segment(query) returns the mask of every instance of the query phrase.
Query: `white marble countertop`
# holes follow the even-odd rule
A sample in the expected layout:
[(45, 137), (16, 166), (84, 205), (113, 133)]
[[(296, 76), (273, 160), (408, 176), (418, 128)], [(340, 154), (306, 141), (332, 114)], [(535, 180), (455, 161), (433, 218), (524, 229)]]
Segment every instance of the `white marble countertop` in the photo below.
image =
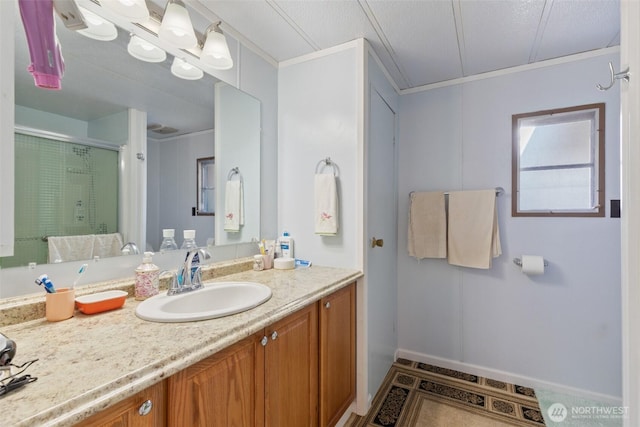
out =
[(58, 323), (50, 323), (43, 319), (3, 327), (2, 332), (17, 343), (17, 351), (14, 363), (19, 364), (35, 358), (40, 359), (25, 372), (39, 379), (0, 398), (1, 418), (0, 424), (15, 426), (70, 426), (99, 411), (154, 384), (244, 338), (297, 310), (341, 288), (362, 276), (361, 271), (317, 266), (305, 269), (285, 270), (247, 271), (217, 278), (206, 283), (226, 280), (259, 282), (271, 287), (273, 292), (271, 299), (260, 306), (246, 312), (222, 318), (196, 322), (166, 324), (143, 321), (135, 316), (135, 307), (139, 303), (130, 297), (121, 309), (93, 315), (85, 315), (77, 311), (73, 318)]

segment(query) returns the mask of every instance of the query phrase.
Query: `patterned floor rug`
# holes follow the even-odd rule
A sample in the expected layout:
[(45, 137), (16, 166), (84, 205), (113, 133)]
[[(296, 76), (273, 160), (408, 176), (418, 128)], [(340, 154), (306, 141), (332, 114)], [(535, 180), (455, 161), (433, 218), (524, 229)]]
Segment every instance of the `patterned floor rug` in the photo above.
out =
[(369, 414), (357, 422), (357, 427), (418, 427), (471, 426), (475, 427), (544, 426), (544, 421), (533, 389), (477, 376), (435, 366), (399, 358), (392, 366), (374, 400)]

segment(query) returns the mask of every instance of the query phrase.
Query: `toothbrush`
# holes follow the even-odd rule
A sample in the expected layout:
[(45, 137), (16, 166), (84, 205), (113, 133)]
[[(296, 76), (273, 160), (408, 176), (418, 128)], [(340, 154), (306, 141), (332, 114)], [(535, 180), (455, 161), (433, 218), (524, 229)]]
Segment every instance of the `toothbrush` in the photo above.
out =
[(39, 278), (35, 279), (35, 283), (40, 286), (43, 286), (46, 292), (49, 293), (54, 293), (56, 292), (53, 284), (48, 278), (46, 274), (42, 274)]
[(71, 289), (75, 288), (75, 287), (82, 275), (86, 270), (86, 269), (88, 266), (88, 264), (84, 263), (80, 268), (78, 272), (78, 274), (71, 287)]

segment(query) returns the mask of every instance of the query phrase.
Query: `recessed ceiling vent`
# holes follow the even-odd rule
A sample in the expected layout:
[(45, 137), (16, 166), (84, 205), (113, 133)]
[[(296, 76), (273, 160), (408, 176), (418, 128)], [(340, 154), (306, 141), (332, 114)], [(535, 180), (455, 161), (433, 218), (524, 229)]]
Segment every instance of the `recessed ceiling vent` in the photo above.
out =
[(172, 127), (166, 126), (159, 124), (150, 124), (147, 126), (147, 130), (156, 133), (163, 135), (171, 134), (174, 133), (178, 132), (178, 129)]

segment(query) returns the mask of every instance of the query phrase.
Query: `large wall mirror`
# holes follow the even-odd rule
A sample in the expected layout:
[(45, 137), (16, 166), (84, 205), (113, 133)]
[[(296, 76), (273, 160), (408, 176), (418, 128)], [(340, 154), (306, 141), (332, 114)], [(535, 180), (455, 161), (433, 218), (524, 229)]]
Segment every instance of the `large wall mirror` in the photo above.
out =
[[(92, 40), (64, 27), (57, 16), (57, 32), (65, 62), (65, 71), (60, 92), (35, 88), (32, 75), (26, 70), (30, 63), (29, 52), (19, 12), (15, 10), (15, 95), (16, 127), (16, 169), (29, 171), (17, 185), (15, 199), (22, 198), (25, 188), (32, 190), (36, 205), (21, 205), (15, 216), (15, 252), (27, 253), (27, 258), (19, 260), (0, 259), (0, 269), (33, 262), (49, 262), (46, 238), (63, 234), (102, 234), (118, 232), (118, 222), (112, 219), (118, 208), (108, 196), (117, 191), (121, 163), (118, 159), (128, 139), (127, 110), (146, 111), (148, 127), (146, 162), (147, 172), (147, 199), (146, 242), (135, 242), (141, 251), (145, 249), (157, 250), (162, 241), (162, 228), (173, 228), (179, 245), (183, 229), (195, 229), (198, 245), (247, 242), (260, 236), (260, 101), (206, 74), (199, 80), (179, 79), (171, 74), (172, 56), (158, 63), (143, 62), (127, 54), (130, 33), (119, 29), (117, 39), (110, 41)], [(197, 215), (197, 159), (215, 156), (218, 175), (228, 172), (221, 168), (239, 167), (243, 172), (245, 215), (243, 230), (234, 234), (218, 235), (217, 216)], [(51, 180), (38, 179), (47, 161), (63, 166), (54, 187), (62, 196), (52, 196), (50, 189), (39, 187), (38, 181), (43, 181), (51, 187)], [(49, 226), (42, 219), (42, 200), (50, 200), (58, 217), (49, 218)], [(224, 129), (225, 125), (214, 120), (231, 118), (230, 133), (220, 134), (216, 128)], [(217, 84), (223, 85), (226, 96), (215, 95)], [(224, 185), (217, 183), (217, 197), (224, 197)], [(44, 155), (42, 147), (56, 151), (56, 157)], [(235, 102), (243, 102), (249, 107), (238, 109)], [(109, 214), (108, 219), (98, 218), (97, 212)], [(34, 212), (23, 220), (21, 212)], [(62, 223), (68, 223), (68, 228), (55, 228)], [(252, 129), (251, 137), (247, 137), (246, 129)], [(238, 135), (238, 123), (243, 125)], [(57, 154), (67, 149), (68, 154)]]

